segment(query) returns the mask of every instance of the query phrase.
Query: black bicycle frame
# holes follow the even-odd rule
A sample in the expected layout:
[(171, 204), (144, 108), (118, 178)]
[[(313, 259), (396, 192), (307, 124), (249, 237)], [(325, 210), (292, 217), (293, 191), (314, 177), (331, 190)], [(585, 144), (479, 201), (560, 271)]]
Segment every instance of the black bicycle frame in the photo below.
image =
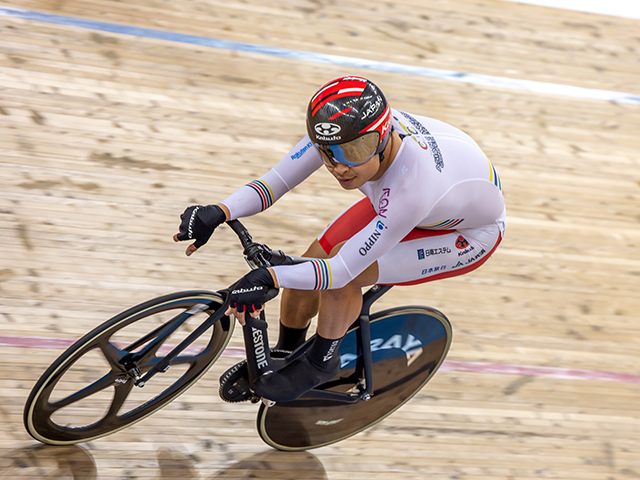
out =
[[(326, 390), (312, 389), (301, 397), (305, 399), (328, 399), (348, 403), (354, 403), (361, 400), (369, 400), (373, 395), (373, 384), (370, 325), (370, 309), (374, 302), (391, 289), (393, 285), (373, 285), (363, 296), (363, 304), (358, 318), (350, 328), (360, 327), (357, 332), (358, 358), (356, 366), (356, 378), (363, 379), (358, 382), (360, 388), (358, 393), (343, 393)], [(226, 222), (238, 236), (243, 246), (245, 255), (253, 257), (246, 259), (252, 267), (302, 263), (311, 260), (310, 258), (287, 256), (280, 251), (271, 251), (266, 247), (253, 242), (251, 235), (238, 220)], [(224, 303), (212, 315), (190, 334), (144, 375), (134, 378), (136, 386), (143, 387), (148, 380), (158, 373), (167, 371), (171, 362), (183, 351), (223, 317), (228, 305), (228, 294), (232, 287), (216, 292), (224, 297)], [(201, 303), (178, 315), (128, 348), (134, 349), (145, 343), (147, 339), (155, 339), (141, 351), (125, 355), (119, 362), (125, 367), (157, 350), (164, 340), (192, 315), (207, 310), (210, 304)], [(248, 355), (249, 371), (257, 371), (257, 365), (251, 365), (255, 360), (253, 356)], [(301, 348), (288, 358), (292, 360), (303, 354), (307, 348)], [(268, 252), (269, 260), (264, 258), (263, 252)], [(264, 311), (260, 317), (264, 321)]]
[[(167, 371), (170, 367), (171, 362), (183, 351), (194, 342), (218, 321), (223, 317), (228, 305), (226, 299), (224, 304), (212, 315), (192, 332), (182, 341), (168, 353), (142, 377), (134, 378), (136, 386), (143, 387), (148, 380), (158, 373)], [(189, 318), (193, 315), (207, 310), (212, 302), (208, 303), (200, 303), (173, 318), (157, 329), (143, 338), (153, 338), (153, 334), (157, 332), (162, 332), (152, 342), (139, 352), (130, 353), (124, 356), (120, 361), (125, 367), (129, 363), (133, 364), (158, 349), (169, 336), (175, 331)], [(141, 339), (127, 348), (134, 349), (136, 344), (144, 344), (143, 339)]]

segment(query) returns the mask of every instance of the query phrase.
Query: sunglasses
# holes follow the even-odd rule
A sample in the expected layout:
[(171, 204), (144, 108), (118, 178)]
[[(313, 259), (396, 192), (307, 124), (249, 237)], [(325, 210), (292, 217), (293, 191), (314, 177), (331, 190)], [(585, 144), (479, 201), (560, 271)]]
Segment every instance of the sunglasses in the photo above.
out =
[(379, 134), (376, 132), (371, 132), (346, 143), (338, 145), (325, 145), (315, 144), (316, 148), (320, 151), (322, 159), (326, 166), (331, 167), (335, 167), (338, 163), (353, 167), (362, 165), (372, 159), (375, 155), (379, 153), (377, 150), (379, 145)]

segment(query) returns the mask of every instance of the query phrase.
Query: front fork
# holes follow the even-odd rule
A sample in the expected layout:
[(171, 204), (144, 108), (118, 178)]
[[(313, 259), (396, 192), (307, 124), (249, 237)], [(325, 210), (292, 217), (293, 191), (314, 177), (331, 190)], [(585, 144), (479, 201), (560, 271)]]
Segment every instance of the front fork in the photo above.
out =
[(246, 313), (245, 318), (245, 324), (243, 327), (243, 334), (246, 353), (249, 379), (250, 385), (253, 385), (254, 381), (259, 377), (266, 374), (272, 373), (274, 369), (272, 365), (269, 345), (267, 331), (268, 324), (265, 320), (264, 312), (260, 312), (260, 317), (252, 317)]

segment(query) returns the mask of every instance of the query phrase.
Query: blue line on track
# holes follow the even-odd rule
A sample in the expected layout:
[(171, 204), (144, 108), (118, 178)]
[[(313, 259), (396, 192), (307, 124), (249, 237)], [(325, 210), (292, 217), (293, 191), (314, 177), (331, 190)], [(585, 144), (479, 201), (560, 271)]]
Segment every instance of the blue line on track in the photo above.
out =
[(558, 95), (570, 97), (640, 105), (640, 95), (606, 90), (594, 89), (551, 83), (461, 72), (342, 56), (294, 50), (176, 33), (89, 20), (0, 6), (0, 16), (10, 17), (100, 31), (202, 46), (308, 62), (326, 64), (417, 76), (498, 88), (514, 89), (536, 93)]

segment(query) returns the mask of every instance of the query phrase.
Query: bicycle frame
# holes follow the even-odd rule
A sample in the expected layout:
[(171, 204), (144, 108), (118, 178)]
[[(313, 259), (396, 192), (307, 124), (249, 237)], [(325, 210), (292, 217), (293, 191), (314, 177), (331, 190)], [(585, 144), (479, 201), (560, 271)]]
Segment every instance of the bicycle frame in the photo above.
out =
[[(174, 318), (135, 343), (142, 345), (149, 339), (154, 338), (141, 352), (130, 353), (121, 360), (124, 366), (131, 365), (126, 371), (134, 378), (136, 386), (141, 387), (155, 375), (168, 370), (172, 361), (191, 344), (207, 331), (213, 324), (223, 317), (228, 307), (228, 294), (232, 287), (216, 292), (225, 298), (224, 304), (212, 315), (175, 347), (159, 362), (142, 377), (134, 366), (136, 360), (155, 353), (160, 344), (192, 315), (207, 309), (210, 305), (200, 304)], [(374, 302), (391, 289), (392, 285), (373, 285), (363, 296), (363, 305), (359, 316), (352, 326), (358, 325), (358, 355), (357, 376), (360, 380), (355, 383), (359, 392), (345, 393), (316, 389), (312, 389), (301, 397), (307, 399), (329, 399), (346, 403), (353, 403), (363, 400), (369, 400), (373, 394), (373, 383), (370, 329), (369, 317), (370, 309)], [(246, 228), (237, 220), (227, 222), (238, 236), (243, 246), (247, 262), (253, 268), (276, 265), (290, 265), (310, 261), (310, 258), (288, 256), (280, 251), (271, 251), (266, 246), (255, 243)], [(253, 356), (247, 355), (251, 381), (258, 376), (258, 367)], [(308, 342), (289, 357), (291, 361), (303, 354), (310, 343)], [(259, 318), (265, 322), (264, 311)], [(246, 338), (248, 329), (243, 329)], [(249, 344), (249, 339), (245, 339), (245, 344)], [(136, 349), (134, 344), (131, 349)]]
[[(194, 342), (218, 321), (224, 316), (228, 303), (226, 299), (224, 305), (219, 309), (175, 347), (159, 362), (142, 377), (136, 372), (137, 367), (126, 370), (135, 380), (134, 386), (144, 387), (145, 383), (158, 373), (167, 371), (170, 367), (170, 363), (183, 351)], [(148, 338), (155, 338), (152, 342), (139, 352), (131, 353), (125, 356), (120, 362), (126, 367), (129, 364), (134, 365), (137, 360), (154, 353), (160, 345), (190, 317), (195, 314), (206, 310), (210, 306), (206, 304), (199, 304), (189, 310), (177, 316), (136, 342), (136, 344), (144, 344)], [(135, 343), (128, 349), (135, 350)], [(159, 336), (153, 334), (162, 332)]]

